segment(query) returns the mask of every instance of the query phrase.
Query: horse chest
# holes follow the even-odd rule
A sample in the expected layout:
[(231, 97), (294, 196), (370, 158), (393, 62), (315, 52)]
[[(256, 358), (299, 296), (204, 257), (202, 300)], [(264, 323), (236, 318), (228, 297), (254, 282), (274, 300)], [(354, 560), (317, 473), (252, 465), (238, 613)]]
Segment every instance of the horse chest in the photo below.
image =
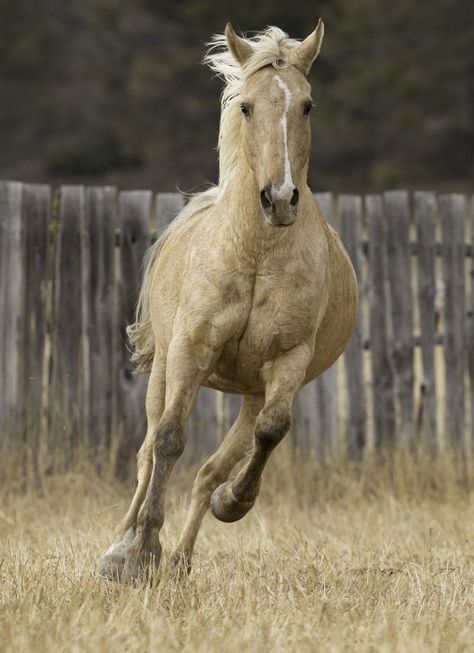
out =
[(249, 310), (247, 325), (242, 336), (242, 344), (251, 351), (272, 357), (280, 351), (284, 351), (305, 340), (311, 332), (314, 323), (315, 309), (315, 294), (313, 288), (307, 283), (295, 284), (293, 279), (282, 279), (275, 275), (265, 275), (256, 279), (252, 300)]
[(264, 363), (275, 358), (280, 354), (305, 341), (310, 341), (317, 321), (317, 294), (313, 286), (305, 280), (269, 274), (256, 276), (250, 297), (246, 297), (244, 301), (239, 302), (239, 309), (235, 312), (238, 317), (238, 328), (226, 344), (217, 367), (218, 374), (223, 377), (238, 380), (245, 385), (250, 385)]

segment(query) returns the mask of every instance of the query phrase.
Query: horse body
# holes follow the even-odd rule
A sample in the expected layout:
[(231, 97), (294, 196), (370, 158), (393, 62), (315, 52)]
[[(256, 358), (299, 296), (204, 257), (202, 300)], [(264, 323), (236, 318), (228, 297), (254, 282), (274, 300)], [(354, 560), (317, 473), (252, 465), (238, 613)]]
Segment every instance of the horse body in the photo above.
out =
[[(166, 352), (174, 335), (172, 325), (178, 326), (196, 347), (207, 346), (222, 349), (213, 370), (203, 385), (214, 389), (241, 394), (258, 394), (264, 392), (265, 385), (263, 369), (278, 354), (304, 342), (313, 354), (305, 378), (305, 384), (326, 370), (339, 356), (350, 332), (356, 305), (350, 274), (352, 267), (334, 232), (326, 225), (309, 189), (306, 196), (308, 208), (290, 236), (270, 229), (264, 235), (258, 228), (241, 235), (243, 212), (233, 215), (224, 202), (201, 214), (199, 220), (170, 238), (160, 255), (151, 292), (152, 302), (153, 330), (162, 349)], [(263, 236), (266, 246), (255, 249), (255, 243), (261, 243)], [(338, 320), (341, 328), (335, 330), (333, 326)], [(252, 215), (251, 224), (260, 226)], [(248, 248), (241, 242), (246, 237)]]
[[(128, 512), (119, 528), (119, 540), (106, 554), (100, 571), (107, 577), (135, 578), (151, 559), (158, 563), (161, 555), (159, 532), (164, 520), (164, 493), (172, 467), (185, 446), (185, 424), (201, 385), (244, 395), (240, 415), (217, 451), (201, 469), (194, 484), (188, 519), (172, 559), (188, 564), (200, 524), (209, 504), (214, 515), (222, 521), (235, 521), (245, 515), (257, 498), (262, 472), (270, 453), (289, 430), (292, 402), (299, 389), (330, 366), (341, 353), (353, 329), (357, 305), (357, 288), (353, 267), (335, 232), (327, 225), (306, 181), (309, 152), (309, 86), (304, 77), (320, 49), (322, 23), (302, 44), (291, 41), (279, 30), (271, 28), (263, 35), (260, 49), (226, 29), (227, 44), (233, 64), (225, 58), (219, 62), (220, 69), (235, 71), (239, 83), (222, 112), (220, 137), (221, 185), (193, 199), (149, 253), (136, 324), (130, 329), (138, 368), (151, 370), (146, 403), (148, 423), (147, 435), (138, 456), (138, 486)], [(251, 450), (249, 460), (233, 480), (227, 480), (231, 470)]]

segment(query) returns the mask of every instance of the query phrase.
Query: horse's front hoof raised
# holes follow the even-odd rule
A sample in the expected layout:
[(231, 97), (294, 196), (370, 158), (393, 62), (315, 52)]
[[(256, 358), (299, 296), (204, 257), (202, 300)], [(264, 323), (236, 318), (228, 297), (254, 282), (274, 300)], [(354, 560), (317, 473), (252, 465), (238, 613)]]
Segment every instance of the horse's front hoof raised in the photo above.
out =
[(249, 501), (239, 501), (232, 492), (232, 483), (228, 481), (216, 487), (211, 497), (210, 504), (211, 512), (218, 520), (229, 523), (237, 521), (244, 517), (253, 506), (256, 499)]

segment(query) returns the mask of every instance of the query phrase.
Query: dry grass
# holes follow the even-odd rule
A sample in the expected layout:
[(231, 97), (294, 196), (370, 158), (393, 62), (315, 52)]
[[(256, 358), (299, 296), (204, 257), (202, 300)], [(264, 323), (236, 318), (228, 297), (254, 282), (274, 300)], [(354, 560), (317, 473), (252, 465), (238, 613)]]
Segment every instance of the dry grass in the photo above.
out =
[[(98, 556), (110, 543), (115, 523), (126, 507), (130, 489), (102, 481), (86, 469), (47, 479), (42, 492), (18, 492), (12, 482), (4, 483), (0, 506), (0, 650), (6, 652), (95, 651), (320, 651), (474, 651), (474, 485), (467, 471), (462, 474), (446, 460), (433, 464), (423, 458), (415, 464), (401, 454), (395, 466), (367, 463), (360, 472), (347, 465), (324, 469), (308, 462), (298, 465), (296, 480), (283, 450), (271, 462), (257, 507), (242, 522), (228, 526), (206, 516), (197, 547), (193, 571), (188, 580), (178, 581), (165, 570), (161, 583), (154, 587), (124, 587), (106, 582), (93, 575)], [(164, 542), (168, 551), (184, 521), (190, 478), (189, 472), (181, 471), (170, 487)]]

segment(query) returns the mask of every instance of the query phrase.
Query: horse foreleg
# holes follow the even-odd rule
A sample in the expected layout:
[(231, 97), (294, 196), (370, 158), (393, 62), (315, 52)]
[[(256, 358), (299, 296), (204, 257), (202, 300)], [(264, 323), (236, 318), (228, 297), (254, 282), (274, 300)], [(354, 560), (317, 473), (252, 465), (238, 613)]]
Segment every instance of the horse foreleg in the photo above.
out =
[(196, 538), (203, 518), (209, 506), (211, 495), (218, 485), (225, 481), (235, 465), (247, 454), (251, 451), (256, 418), (263, 404), (263, 397), (244, 397), (239, 415), (216, 452), (209, 458), (199, 471), (193, 485), (190, 504), (185, 525), (172, 557), (172, 563), (181, 565), (184, 570), (189, 571), (191, 558)]
[(187, 340), (175, 338), (171, 341), (166, 361), (166, 382), (165, 407), (159, 424), (150, 437), (152, 461), (152, 469), (143, 502), (140, 507), (136, 521), (136, 531), (134, 539), (127, 552), (123, 573), (123, 580), (134, 578), (143, 570), (147, 569), (151, 561), (158, 568), (161, 556), (161, 548), (159, 534), (164, 522), (164, 508), (166, 487), (176, 460), (183, 452), (186, 440), (185, 431), (185, 424), (194, 404), (199, 387), (208, 374), (209, 369), (218, 353), (209, 348), (201, 347), (198, 358), (196, 352)]
[(125, 559), (129, 549), (135, 537), (136, 523), (139, 510), (145, 498), (153, 467), (153, 436), (157, 429), (164, 409), (165, 393), (165, 359), (164, 354), (157, 350), (155, 354), (149, 380), (146, 399), (147, 431), (144, 441), (137, 455), (137, 486), (129, 508), (116, 530), (117, 539), (106, 552), (102, 559), (98, 570), (99, 574), (112, 580), (121, 580)]
[(224, 522), (232, 522), (240, 519), (253, 507), (258, 494), (262, 472), (272, 451), (288, 432), (291, 422), (291, 408), (295, 394), (302, 385), (307, 367), (311, 359), (310, 349), (305, 345), (300, 345), (282, 355), (262, 370), (265, 382), (265, 403), (256, 420), (254, 444), (250, 459), (234, 480), (220, 484), (211, 496), (211, 510), (215, 517)]

